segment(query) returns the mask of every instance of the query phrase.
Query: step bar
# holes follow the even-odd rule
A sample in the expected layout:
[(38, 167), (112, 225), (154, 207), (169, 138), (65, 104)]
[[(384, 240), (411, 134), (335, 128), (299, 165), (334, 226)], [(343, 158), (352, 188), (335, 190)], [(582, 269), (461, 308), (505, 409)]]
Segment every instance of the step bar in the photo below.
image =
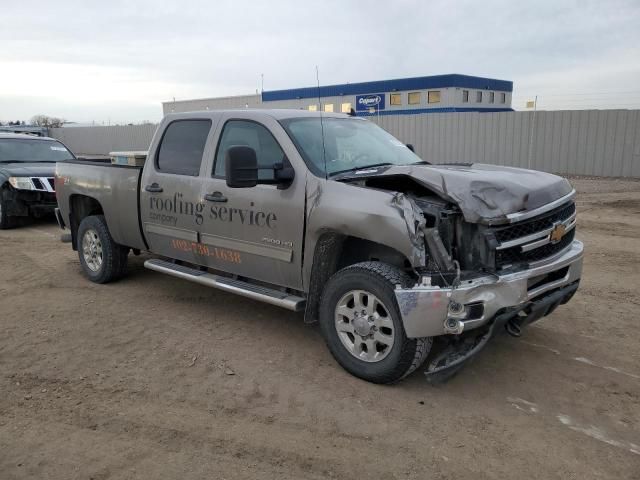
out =
[(297, 312), (302, 311), (305, 307), (305, 298), (277, 290), (252, 284), (242, 281), (213, 274), (185, 266), (176, 264), (158, 259), (146, 260), (144, 264), (145, 268), (203, 285), (239, 295)]

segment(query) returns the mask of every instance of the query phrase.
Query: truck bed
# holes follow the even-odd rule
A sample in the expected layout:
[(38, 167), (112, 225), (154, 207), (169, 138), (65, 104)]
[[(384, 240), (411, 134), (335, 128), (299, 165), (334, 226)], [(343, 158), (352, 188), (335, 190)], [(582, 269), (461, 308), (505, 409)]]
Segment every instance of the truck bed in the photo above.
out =
[(66, 225), (71, 225), (70, 213), (73, 206), (73, 197), (78, 196), (84, 196), (94, 199), (100, 206), (105, 216), (111, 235), (117, 243), (133, 248), (143, 250), (147, 248), (145, 243), (140, 224), (139, 192), (142, 167), (114, 165), (101, 159), (80, 159), (56, 163), (56, 180), (58, 205)]

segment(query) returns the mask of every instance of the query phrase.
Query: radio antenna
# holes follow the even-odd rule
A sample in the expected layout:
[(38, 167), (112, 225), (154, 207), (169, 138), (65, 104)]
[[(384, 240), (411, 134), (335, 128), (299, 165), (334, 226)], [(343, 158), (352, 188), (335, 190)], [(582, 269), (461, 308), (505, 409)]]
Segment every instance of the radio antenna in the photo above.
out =
[(325, 179), (328, 179), (328, 175), (326, 157), (325, 138), (324, 131), (323, 118), (321, 98), (320, 92), (319, 71), (317, 64), (316, 66), (316, 72), (317, 88), (318, 102), (320, 110), (320, 121), (322, 140), (323, 164), (324, 162)]

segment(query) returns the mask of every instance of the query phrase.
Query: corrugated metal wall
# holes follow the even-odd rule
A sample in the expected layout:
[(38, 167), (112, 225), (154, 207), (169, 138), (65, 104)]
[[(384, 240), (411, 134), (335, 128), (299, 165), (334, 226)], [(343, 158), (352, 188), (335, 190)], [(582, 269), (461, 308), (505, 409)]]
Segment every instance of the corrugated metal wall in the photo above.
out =
[(438, 114), (385, 116), (369, 118), (404, 142), (413, 144), (419, 156), (434, 163), (473, 162), (490, 163), (528, 168), (557, 173), (622, 177), (640, 177), (640, 110), (592, 110), (588, 111), (554, 111), (490, 113), (448, 113)]
[(49, 129), (49, 135), (60, 140), (77, 155), (107, 155), (110, 151), (133, 150), (147, 150), (158, 125), (156, 124), (146, 124), (144, 125), (80, 127), (72, 127)]
[[(640, 110), (585, 110), (578, 111), (507, 112), (503, 113), (453, 113), (410, 115), (392, 115), (369, 118), (406, 143), (412, 143), (421, 158), (436, 163), (479, 162), (522, 167), (558, 173), (622, 177), (640, 177)], [(104, 154), (116, 150), (147, 150), (157, 125), (140, 125), (138, 126), (54, 128), (49, 134), (65, 142), (76, 154)]]

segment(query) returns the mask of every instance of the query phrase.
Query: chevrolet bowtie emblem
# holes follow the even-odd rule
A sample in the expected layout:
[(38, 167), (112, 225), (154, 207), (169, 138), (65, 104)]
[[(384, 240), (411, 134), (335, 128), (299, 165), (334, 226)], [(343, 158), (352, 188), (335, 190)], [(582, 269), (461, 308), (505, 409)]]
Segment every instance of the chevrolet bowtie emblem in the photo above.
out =
[(566, 226), (563, 224), (556, 224), (550, 234), (550, 239), (552, 243), (556, 243), (560, 241), (565, 234), (566, 232)]

